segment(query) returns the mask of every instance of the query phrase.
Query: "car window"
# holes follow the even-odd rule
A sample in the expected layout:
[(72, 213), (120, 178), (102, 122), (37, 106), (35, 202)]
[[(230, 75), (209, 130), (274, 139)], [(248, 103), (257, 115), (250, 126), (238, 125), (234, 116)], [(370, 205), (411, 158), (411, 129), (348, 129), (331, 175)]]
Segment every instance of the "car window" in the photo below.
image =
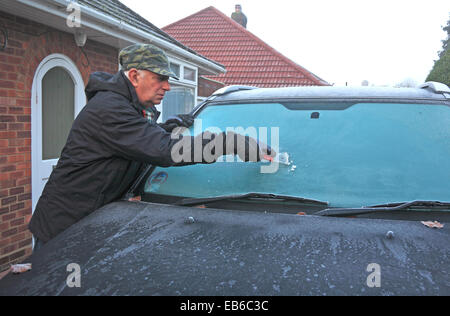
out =
[[(240, 127), (242, 131), (256, 131), (259, 138), (266, 141), (281, 153), (288, 153), (290, 165), (280, 165), (276, 173), (261, 173), (262, 167), (267, 167), (268, 163), (219, 162), (215, 164), (167, 168), (156, 168), (146, 183), (145, 192), (151, 194), (195, 198), (234, 195), (253, 192), (296, 196), (328, 202), (335, 207), (357, 207), (382, 203), (416, 200), (435, 200), (446, 201), (450, 199), (450, 107), (446, 105), (379, 103), (293, 103), (288, 104), (274, 103), (207, 106), (198, 116), (195, 124), (189, 132), (193, 136), (213, 127), (212, 132)], [(279, 135), (279, 146), (275, 143)]]

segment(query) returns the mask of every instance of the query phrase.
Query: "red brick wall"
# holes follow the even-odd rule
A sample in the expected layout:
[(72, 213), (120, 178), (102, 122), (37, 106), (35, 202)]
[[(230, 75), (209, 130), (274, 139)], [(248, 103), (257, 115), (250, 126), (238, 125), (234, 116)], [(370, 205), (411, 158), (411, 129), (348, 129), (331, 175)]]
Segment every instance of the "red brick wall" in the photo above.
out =
[(32, 214), (31, 159), (31, 92), (34, 76), (38, 66), (44, 58), (53, 53), (63, 54), (70, 58), (77, 66), (86, 84), (91, 72), (100, 71), (114, 73), (118, 70), (117, 60), (118, 50), (109, 46), (89, 40), (84, 48), (89, 60), (89, 64), (82, 52), (75, 44), (73, 35), (49, 28), (43, 25), (0, 11), (0, 27), (6, 27), (9, 35), (8, 45), (5, 51), (0, 51), (0, 272), (9, 268), (10, 264), (22, 261), (31, 254), (31, 234), (28, 230), (27, 226)]

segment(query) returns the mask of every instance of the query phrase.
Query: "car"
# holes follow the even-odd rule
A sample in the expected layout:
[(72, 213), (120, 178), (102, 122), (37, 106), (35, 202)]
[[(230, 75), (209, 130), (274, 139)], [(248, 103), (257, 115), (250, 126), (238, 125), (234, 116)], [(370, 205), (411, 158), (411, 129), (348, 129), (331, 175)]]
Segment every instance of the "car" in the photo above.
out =
[(193, 128), (178, 132), (194, 136), (206, 131), (217, 133), (230, 130), (254, 137), (277, 151), (277, 156), (254, 163), (244, 163), (234, 156), (225, 156), (213, 164), (166, 168), (150, 166), (141, 174), (124, 199), (105, 206), (57, 236), (31, 257), (32, 271), (21, 275), (9, 275), (0, 282), (0, 295), (119, 295), (234, 296), (361, 295), (450, 295), (450, 89), (442, 84), (430, 82), (416, 88), (338, 87), (260, 88), (233, 86), (221, 89), (193, 110), (196, 120)]

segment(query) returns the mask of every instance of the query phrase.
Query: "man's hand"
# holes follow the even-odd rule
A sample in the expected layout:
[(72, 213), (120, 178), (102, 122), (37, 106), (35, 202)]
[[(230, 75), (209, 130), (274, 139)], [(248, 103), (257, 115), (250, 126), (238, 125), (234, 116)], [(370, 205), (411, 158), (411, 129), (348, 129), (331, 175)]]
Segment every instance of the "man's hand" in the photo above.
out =
[(169, 118), (165, 123), (159, 124), (159, 126), (165, 130), (170, 133), (176, 128), (179, 127), (183, 127), (187, 128), (191, 127), (194, 123), (195, 117), (189, 114), (182, 114), (184, 115), (180, 115), (174, 116)]

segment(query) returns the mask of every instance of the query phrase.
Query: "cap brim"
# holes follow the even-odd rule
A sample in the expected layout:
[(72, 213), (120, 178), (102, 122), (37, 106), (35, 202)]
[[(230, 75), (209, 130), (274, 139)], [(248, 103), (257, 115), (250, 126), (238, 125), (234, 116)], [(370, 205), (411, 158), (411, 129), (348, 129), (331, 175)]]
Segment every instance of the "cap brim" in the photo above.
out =
[[(180, 80), (179, 79), (175, 74), (175, 73), (167, 71), (163, 71), (161, 72), (155, 72), (155, 73), (165, 76), (167, 76), (176, 80)], [(152, 71), (151, 69), (150, 71)]]

